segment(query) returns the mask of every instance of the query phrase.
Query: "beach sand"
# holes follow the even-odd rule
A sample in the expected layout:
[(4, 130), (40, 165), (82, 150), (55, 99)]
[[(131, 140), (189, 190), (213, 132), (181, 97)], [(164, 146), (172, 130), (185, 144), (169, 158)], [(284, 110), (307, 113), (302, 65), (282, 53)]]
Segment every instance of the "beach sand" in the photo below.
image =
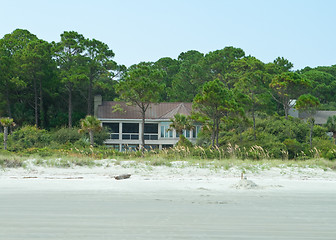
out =
[[(101, 167), (46, 168), (32, 165), (25, 168), (0, 170), (0, 239), (116, 239), (320, 239), (336, 239), (336, 172), (309, 168), (273, 168), (252, 173), (246, 170), (245, 176), (258, 186), (251, 188), (246, 184), (239, 184), (241, 171), (233, 168), (229, 170), (211, 168), (183, 167), (181, 162), (176, 162), (172, 167), (136, 165), (131, 161), (116, 166), (111, 161)], [(115, 181), (114, 176), (122, 174), (132, 174), (129, 179)]]

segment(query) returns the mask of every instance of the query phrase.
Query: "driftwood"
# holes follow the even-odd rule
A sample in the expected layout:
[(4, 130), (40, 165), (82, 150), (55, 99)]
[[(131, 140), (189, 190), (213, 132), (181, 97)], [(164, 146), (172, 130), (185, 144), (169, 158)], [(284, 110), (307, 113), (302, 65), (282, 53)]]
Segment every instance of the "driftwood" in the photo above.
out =
[(115, 176), (113, 177), (117, 180), (127, 179), (130, 178), (131, 174), (124, 174)]

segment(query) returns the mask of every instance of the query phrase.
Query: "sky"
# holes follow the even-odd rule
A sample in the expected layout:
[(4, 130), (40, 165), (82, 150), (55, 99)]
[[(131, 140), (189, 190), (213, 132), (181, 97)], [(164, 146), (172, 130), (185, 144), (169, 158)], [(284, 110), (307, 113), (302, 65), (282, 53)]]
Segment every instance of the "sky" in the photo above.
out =
[(301, 69), (305, 67), (328, 66), (336, 64), (336, 13), (336, 0), (15, 0), (9, 1), (1, 0), (0, 27), (0, 38), (18, 28), (25, 29), (47, 41), (60, 41), (60, 34), (66, 31), (75, 31), (90, 39), (94, 38), (107, 44), (115, 52), (115, 62), (128, 66), (144, 61), (156, 61), (163, 57), (170, 57), (176, 59), (180, 53), (190, 50), (196, 50), (205, 54), (211, 51), (222, 49), (227, 46), (231, 46), (243, 49), (247, 55), (252, 55), (266, 63), (271, 62), (279, 56), (287, 59), (294, 64), (294, 69)]

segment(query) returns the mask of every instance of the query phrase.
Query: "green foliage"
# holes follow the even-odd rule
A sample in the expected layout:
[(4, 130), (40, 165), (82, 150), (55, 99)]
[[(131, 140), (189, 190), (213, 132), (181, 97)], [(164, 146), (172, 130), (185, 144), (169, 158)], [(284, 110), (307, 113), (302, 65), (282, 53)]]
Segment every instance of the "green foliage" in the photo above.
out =
[(93, 147), (94, 145), (94, 135), (96, 132), (100, 132), (102, 129), (101, 123), (96, 117), (91, 115), (87, 115), (85, 118), (80, 121), (81, 128), (79, 130), (78, 129), (79, 133), (87, 132), (89, 133), (90, 143)]
[(94, 136), (94, 143), (97, 145), (103, 145), (105, 140), (107, 139), (109, 135), (109, 131), (107, 129), (103, 128), (102, 127), (101, 131), (95, 133)]
[[(316, 150), (318, 151), (319, 157), (323, 157), (330, 160), (336, 159), (336, 147), (332, 140), (330, 139), (326, 139), (314, 138), (313, 140), (313, 144)], [(316, 156), (312, 156), (310, 157), (314, 157)]]
[(175, 114), (173, 119), (170, 119), (171, 124), (169, 126), (169, 130), (175, 129), (178, 134), (179, 134), (181, 140), (181, 137), (184, 129), (185, 130), (191, 130), (193, 127), (191, 120), (189, 116), (186, 116), (182, 114)]
[(80, 139), (81, 137), (80, 133), (77, 131), (80, 129), (76, 128), (67, 128), (63, 127), (51, 133), (51, 137), (53, 141), (57, 142), (59, 144), (74, 143)]
[[(140, 110), (142, 117), (142, 125), (144, 126), (145, 122), (145, 115), (150, 103), (154, 103), (159, 101), (161, 92), (163, 91), (164, 85), (159, 82), (163, 77), (163, 72), (155, 68), (152, 63), (139, 63), (141, 64), (131, 66), (125, 76), (121, 79), (116, 87), (117, 91), (120, 95), (120, 98), (125, 101), (137, 106)], [(141, 135), (142, 143), (141, 145), (143, 149), (145, 144), (144, 135), (144, 127), (142, 129)]]
[(327, 136), (328, 129), (326, 127), (317, 125), (314, 125), (313, 130), (313, 136), (316, 138), (318, 138), (322, 140), (323, 139), (329, 139), (328, 134)]
[(288, 158), (291, 159), (295, 158), (303, 149), (302, 145), (295, 139), (285, 139), (283, 142), (283, 143), (287, 148), (288, 154)]
[(15, 131), (10, 135), (8, 139), (9, 143), (9, 148), (7, 148), (11, 151), (18, 151), (29, 148), (42, 148), (49, 145), (52, 139), (50, 134), (48, 131), (36, 128), (35, 126), (31, 126), (27, 125)]
[(212, 129), (212, 146), (218, 145), (218, 140), (219, 130), (221, 119), (237, 109), (237, 105), (233, 95), (231, 91), (220, 81), (217, 79), (203, 85), (202, 93), (196, 95), (193, 102), (193, 108), (205, 117), (204, 119), (208, 118), (208, 122), (211, 121)]
[(325, 125), (325, 126), (327, 129), (329, 131), (333, 133), (333, 138), (336, 139), (336, 115), (332, 116), (329, 116)]
[(186, 138), (181, 134), (179, 140), (176, 144), (176, 146), (181, 147), (189, 147), (189, 148), (193, 147), (193, 144)]
[(273, 96), (276, 101), (282, 105), (285, 112), (285, 117), (288, 118), (288, 113), (289, 109), (293, 106), (293, 104), (290, 100), (295, 98), (299, 96), (301, 92), (305, 90), (311, 84), (309, 80), (302, 78), (302, 76), (297, 73), (291, 72), (285, 72), (278, 75), (274, 76), (269, 86), (273, 91)]
[(315, 113), (320, 103), (318, 99), (310, 94), (302, 94), (297, 100), (295, 106), (296, 109), (301, 110), (302, 110), (308, 113), (310, 118), (314, 113)]

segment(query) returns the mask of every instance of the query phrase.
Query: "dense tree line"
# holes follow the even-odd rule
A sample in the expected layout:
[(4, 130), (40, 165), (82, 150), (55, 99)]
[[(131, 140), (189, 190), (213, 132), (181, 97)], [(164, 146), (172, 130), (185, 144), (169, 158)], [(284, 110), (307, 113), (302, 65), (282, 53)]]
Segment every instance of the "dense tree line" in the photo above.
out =
[[(312, 113), (318, 109), (336, 110), (336, 65), (312, 68), (308, 67), (293, 71), (293, 63), (282, 57), (276, 58), (273, 62), (265, 63), (253, 56), (247, 56), (242, 48), (227, 47), (204, 54), (195, 50), (183, 52), (175, 59), (164, 57), (155, 62), (141, 62), (128, 68), (113, 61), (114, 53), (105, 43), (95, 39), (88, 39), (75, 31), (66, 31), (60, 35), (60, 41), (48, 43), (26, 30), (18, 29), (0, 39), (0, 116), (13, 118), (19, 126), (30, 124), (42, 129), (49, 129), (77, 125), (84, 116), (93, 114), (93, 96), (100, 93), (105, 100), (124, 99), (142, 108), (143, 117), (149, 102), (193, 102), (193, 107), (199, 109), (193, 118), (204, 123), (204, 127), (200, 143), (216, 146), (226, 145), (230, 142), (244, 144), (262, 143), (262, 138), (276, 142), (283, 146), (297, 142), (302, 145), (308, 142), (313, 146), (314, 125), (309, 125), (309, 140), (282, 128), (278, 135), (288, 131), (286, 138), (278, 137), (265, 122), (265, 118), (276, 123), (282, 115), (282, 126), (291, 125), (288, 111), (293, 105), (292, 99), (300, 99), (298, 108), (308, 110)], [(277, 140), (272, 137), (266, 134), (277, 136)]]
[(106, 44), (94, 39), (87, 39), (82, 35), (72, 31), (61, 33), (61, 41), (48, 43), (26, 30), (17, 29), (0, 39), (0, 116), (7, 116), (13, 118), (18, 125), (31, 124), (43, 128), (52, 128), (67, 125), (71, 127), (74, 123), (78, 124), (79, 120), (84, 116), (93, 113), (93, 96), (97, 93), (101, 94), (107, 98), (115, 97), (114, 88), (115, 80), (125, 71), (125, 67), (113, 61), (114, 53)]

